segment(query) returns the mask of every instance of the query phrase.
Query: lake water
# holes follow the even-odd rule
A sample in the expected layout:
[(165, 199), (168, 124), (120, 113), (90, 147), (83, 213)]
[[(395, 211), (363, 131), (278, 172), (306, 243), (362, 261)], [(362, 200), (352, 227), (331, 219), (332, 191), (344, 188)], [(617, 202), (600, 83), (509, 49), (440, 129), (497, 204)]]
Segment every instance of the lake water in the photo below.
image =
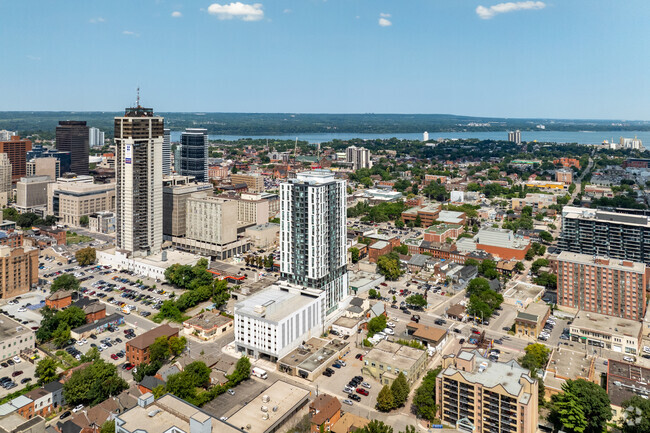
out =
[[(620, 137), (632, 138), (636, 136), (643, 141), (645, 147), (650, 147), (650, 131), (574, 131), (570, 132), (554, 131), (522, 131), (521, 136), (523, 141), (589, 144), (600, 144), (605, 140), (618, 142)], [(420, 133), (376, 134), (368, 133), (306, 133), (300, 134), (248, 136), (234, 135), (209, 135), (210, 140), (221, 140), (234, 141), (244, 138), (262, 139), (266, 138), (271, 139), (293, 140), (297, 138), (302, 141), (306, 141), (310, 143), (322, 143), (331, 141), (335, 139), (346, 140), (355, 138), (366, 139), (387, 139), (395, 137), (399, 139), (421, 140), (424, 136)], [(507, 140), (507, 132), (500, 132), (429, 132), (429, 139), (434, 140), (439, 138), (458, 139), (468, 139), (475, 138), (481, 140)], [(180, 141), (180, 131), (171, 131), (171, 141)]]

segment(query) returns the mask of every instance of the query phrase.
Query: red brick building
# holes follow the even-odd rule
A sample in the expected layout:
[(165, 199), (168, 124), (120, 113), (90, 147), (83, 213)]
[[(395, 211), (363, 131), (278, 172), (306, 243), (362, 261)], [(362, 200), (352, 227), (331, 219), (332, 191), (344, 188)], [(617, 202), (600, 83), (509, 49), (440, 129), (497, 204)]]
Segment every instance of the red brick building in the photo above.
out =
[(53, 293), (44, 301), (46, 306), (52, 309), (61, 309), (66, 308), (72, 304), (72, 291), (60, 290)]
[(12, 166), (12, 181), (18, 181), (22, 177), (26, 176), (26, 153), (32, 150), (32, 141), (25, 139), (23, 139), (19, 136), (12, 136), (9, 141), (0, 141), (0, 153), (5, 153), (7, 154)]
[(52, 238), (55, 240), (57, 245), (66, 245), (67, 241), (66, 236), (66, 230), (60, 229), (53, 229), (49, 227), (45, 227), (41, 226), (39, 229), (41, 234)]
[(0, 231), (0, 245), (5, 245), (14, 248), (21, 247), (23, 244), (23, 233), (19, 231)]
[(137, 366), (138, 365), (149, 362), (149, 347), (154, 343), (157, 338), (164, 336), (169, 338), (174, 336), (177, 337), (179, 333), (179, 329), (165, 324), (151, 330), (131, 340), (126, 342), (126, 353), (127, 361)]
[(391, 252), (394, 246), (390, 243), (385, 241), (377, 241), (370, 245), (368, 249), (369, 253), (368, 255), (370, 263), (376, 263), (379, 257), (387, 254)]
[(440, 213), (441, 207), (440, 203), (432, 203), (425, 206), (416, 207), (409, 209), (401, 214), (402, 218), (405, 223), (415, 222), (419, 215), (422, 228), (431, 226), (433, 222), (437, 220)]
[(565, 167), (575, 167), (579, 169), (580, 167), (580, 162), (578, 159), (562, 157), (553, 161), (554, 164), (560, 164)]
[(327, 394), (321, 394), (310, 404), (309, 409), (311, 425), (311, 433), (319, 433), (322, 431), (331, 431), (332, 427), (341, 417), (341, 402), (336, 398)]

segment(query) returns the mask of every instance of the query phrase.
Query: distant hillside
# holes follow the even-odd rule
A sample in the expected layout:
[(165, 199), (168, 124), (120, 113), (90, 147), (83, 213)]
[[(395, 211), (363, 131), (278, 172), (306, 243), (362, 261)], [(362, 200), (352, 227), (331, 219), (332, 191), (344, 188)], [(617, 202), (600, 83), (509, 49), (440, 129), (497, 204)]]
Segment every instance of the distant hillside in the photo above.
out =
[[(482, 131), (504, 131), (512, 129), (535, 130), (540, 123), (549, 131), (575, 131), (650, 130), (650, 121), (591, 120), (529, 119), (486, 118), (439, 114), (302, 114), (280, 113), (160, 113), (165, 119), (166, 126), (174, 130), (179, 130), (189, 127), (206, 127), (210, 134), (245, 135), (264, 135), (341, 132), (350, 133), (396, 133)], [(59, 120), (86, 120), (90, 126), (98, 127), (111, 136), (113, 131), (113, 117), (122, 115), (122, 112), (0, 112), (0, 129), (17, 130), (23, 135), (39, 134), (43, 138), (52, 138), (57, 124)]]

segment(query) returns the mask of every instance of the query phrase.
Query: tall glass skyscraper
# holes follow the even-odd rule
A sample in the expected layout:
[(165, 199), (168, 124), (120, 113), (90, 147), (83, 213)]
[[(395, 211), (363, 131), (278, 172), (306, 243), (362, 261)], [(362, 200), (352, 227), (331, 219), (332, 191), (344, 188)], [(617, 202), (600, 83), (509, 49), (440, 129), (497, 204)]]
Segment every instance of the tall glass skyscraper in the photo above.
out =
[(346, 182), (336, 178), (330, 170), (314, 170), (306, 172), (298, 173), (296, 178), (280, 185), (281, 199), (280, 262), (282, 278), (291, 283), (310, 288), (324, 290), (326, 294), (326, 315), (336, 311), (339, 302), (348, 295), (347, 255), (346, 246)]
[(85, 121), (60, 121), (56, 129), (56, 147), (58, 151), (70, 152), (71, 158), (71, 165), (70, 170), (78, 175), (89, 175), (89, 129)]
[(208, 180), (208, 144), (207, 129), (199, 128), (187, 128), (181, 135), (180, 146), (177, 154), (179, 159), (176, 166), (180, 175), (187, 176), (193, 176), (198, 182), (204, 182)]

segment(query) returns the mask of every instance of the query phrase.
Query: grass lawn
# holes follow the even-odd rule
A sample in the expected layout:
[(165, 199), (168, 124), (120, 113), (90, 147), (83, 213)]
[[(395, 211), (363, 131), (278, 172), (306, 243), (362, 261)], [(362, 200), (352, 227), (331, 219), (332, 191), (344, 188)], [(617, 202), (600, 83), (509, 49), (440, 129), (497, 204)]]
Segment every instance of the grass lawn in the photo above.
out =
[(67, 232), (66, 233), (66, 243), (69, 245), (88, 242), (92, 242), (93, 238), (87, 236), (79, 235), (78, 234), (74, 232), (69, 231)]

